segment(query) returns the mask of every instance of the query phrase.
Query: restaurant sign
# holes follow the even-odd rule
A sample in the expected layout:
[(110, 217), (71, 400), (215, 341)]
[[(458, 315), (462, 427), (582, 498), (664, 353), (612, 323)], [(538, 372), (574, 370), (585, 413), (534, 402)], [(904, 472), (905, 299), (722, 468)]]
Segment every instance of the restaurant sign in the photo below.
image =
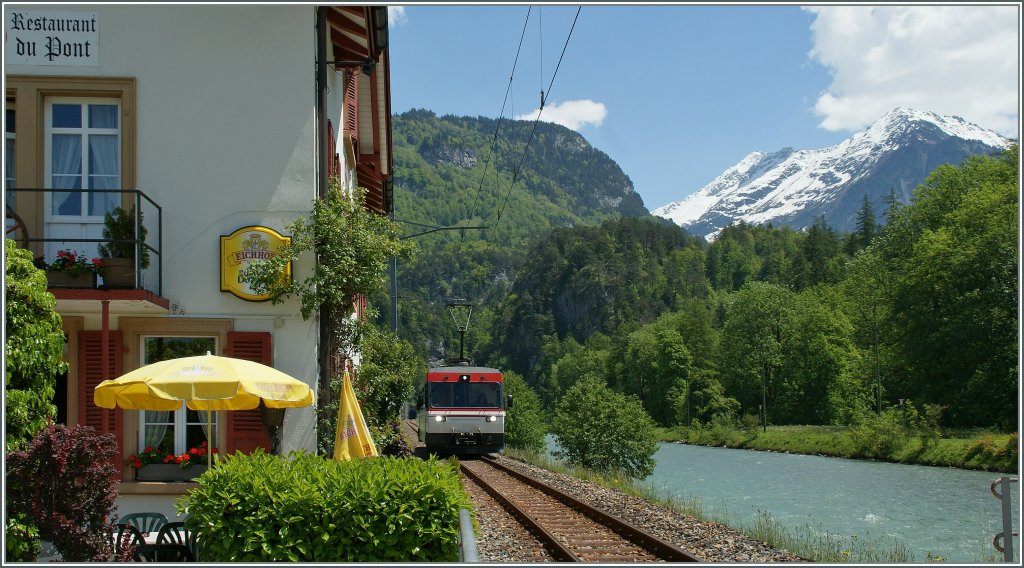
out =
[[(249, 226), (238, 229), (229, 235), (220, 237), (220, 257), (221, 291), (229, 292), (242, 299), (253, 301), (265, 301), (270, 299), (270, 294), (258, 294), (253, 291), (249, 284), (241, 282), (241, 272), (252, 261), (269, 259), (277, 255), (283, 246), (290, 245), (291, 239), (270, 228), (258, 226)], [(291, 278), (291, 261), (284, 270), (283, 278)]]
[(95, 12), (83, 12), (36, 10), (5, 9), (5, 46), (6, 64), (81, 66), (99, 66), (99, 18)]

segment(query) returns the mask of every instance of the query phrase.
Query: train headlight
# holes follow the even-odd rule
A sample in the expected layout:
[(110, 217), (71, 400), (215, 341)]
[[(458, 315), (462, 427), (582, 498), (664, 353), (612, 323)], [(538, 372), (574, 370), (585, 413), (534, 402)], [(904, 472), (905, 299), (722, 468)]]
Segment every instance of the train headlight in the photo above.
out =
[(487, 418), (488, 423), (489, 422), (495, 422), (497, 421), (497, 417), (498, 416), (492, 415)]
[(437, 422), (441, 422), (445, 421), (445, 417), (441, 415), (435, 415), (434, 417), (434, 421)]

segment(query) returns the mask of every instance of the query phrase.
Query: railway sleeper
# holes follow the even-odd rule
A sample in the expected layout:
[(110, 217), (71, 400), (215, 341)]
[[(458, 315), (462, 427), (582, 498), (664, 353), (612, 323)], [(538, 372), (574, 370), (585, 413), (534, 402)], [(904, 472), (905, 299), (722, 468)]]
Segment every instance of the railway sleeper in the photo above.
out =
[(613, 515), (582, 502), (543, 483), (527, 475), (502, 465), (495, 459), (484, 456), (482, 461), (534, 487), (555, 499), (563, 502), (585, 515), (598, 520), (619, 535), (653, 551), (666, 560), (673, 562), (705, 562), (701, 558), (623, 521)]

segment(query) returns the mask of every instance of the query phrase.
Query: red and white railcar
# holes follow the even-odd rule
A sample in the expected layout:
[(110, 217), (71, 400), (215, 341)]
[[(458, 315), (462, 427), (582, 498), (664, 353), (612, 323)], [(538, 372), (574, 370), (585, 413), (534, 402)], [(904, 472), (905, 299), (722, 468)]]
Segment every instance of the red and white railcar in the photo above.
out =
[(432, 451), (441, 454), (483, 454), (500, 452), (504, 446), (504, 429), (506, 413), (502, 374), (498, 369), (470, 366), (448, 366), (429, 369), (418, 398), (419, 441), (423, 442), (428, 452)]

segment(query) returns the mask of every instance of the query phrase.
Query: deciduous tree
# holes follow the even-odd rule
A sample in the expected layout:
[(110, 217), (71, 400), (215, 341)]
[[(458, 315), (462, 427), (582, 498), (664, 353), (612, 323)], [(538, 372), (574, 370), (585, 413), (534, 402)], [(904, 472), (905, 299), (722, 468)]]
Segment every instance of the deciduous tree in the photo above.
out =
[(112, 434), (98, 435), (93, 428), (79, 425), (69, 427), (51, 424), (38, 433), (24, 450), (7, 453), (6, 501), (8, 514), (19, 514), (36, 524), (40, 538), (53, 543), (66, 562), (110, 561), (112, 552), (109, 520), (117, 502), (118, 468), (114, 463), (118, 448)]
[(384, 427), (402, 418), (401, 411), (407, 401), (411, 400), (414, 394), (416, 378), (425, 373), (426, 363), (418, 359), (409, 343), (398, 338), (393, 332), (380, 330), (370, 326), (362, 344), (362, 348), (359, 371), (354, 386), (361, 402), (365, 417), (369, 426)]
[(5, 443), (7, 450), (15, 449), (25, 444), (55, 416), (56, 408), (53, 403), (56, 376), (66, 371), (66, 365), (63, 361), (64, 336), (61, 326), (61, 319), (55, 310), (57, 300), (48, 292), (45, 273), (33, 265), (31, 252), (17, 247), (15, 241), (7, 239), (5, 245), (6, 260), (5, 269), (5, 354), (6, 358), (5, 381)]
[(1016, 424), (1018, 413), (1018, 275), (1019, 149), (1016, 145), (999, 157), (971, 157), (960, 166), (940, 166), (914, 194), (911, 204), (897, 210), (880, 244), (883, 257), (901, 277), (895, 285), (891, 320), (900, 332), (899, 353), (908, 371), (907, 392), (900, 396), (944, 405), (951, 425), (998, 425), (1009, 428)]
[(611, 391), (601, 380), (585, 379), (574, 384), (559, 402), (555, 413), (552, 430), (561, 448), (558, 455), (574, 465), (605, 473), (619, 473), (641, 480), (652, 472), (655, 464), (653, 455), (657, 449), (653, 421), (644, 411), (639, 399)]
[(503, 375), (505, 391), (512, 399), (512, 404), (507, 410), (505, 425), (505, 444), (510, 447), (523, 449), (536, 452), (542, 452), (545, 448), (546, 426), (543, 419), (544, 416), (538, 396), (526, 383), (521, 376), (513, 371), (505, 371)]

